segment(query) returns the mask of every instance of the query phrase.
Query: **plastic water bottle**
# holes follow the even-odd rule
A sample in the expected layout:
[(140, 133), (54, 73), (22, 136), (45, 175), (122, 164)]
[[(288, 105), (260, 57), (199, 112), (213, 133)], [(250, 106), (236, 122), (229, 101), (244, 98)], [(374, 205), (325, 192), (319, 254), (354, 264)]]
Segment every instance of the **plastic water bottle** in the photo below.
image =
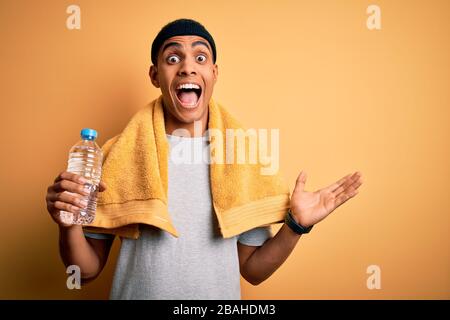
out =
[(87, 208), (79, 210), (79, 214), (75, 214), (70, 212), (61, 211), (61, 218), (64, 223), (84, 225), (89, 224), (94, 220), (97, 203), (97, 197), (101, 175), (101, 170), (103, 158), (102, 150), (95, 141), (97, 134), (96, 130), (85, 128), (81, 130), (81, 140), (70, 149), (67, 171), (83, 176), (88, 181), (85, 185), (85, 189), (89, 189), (89, 195), (84, 197), (87, 203)]

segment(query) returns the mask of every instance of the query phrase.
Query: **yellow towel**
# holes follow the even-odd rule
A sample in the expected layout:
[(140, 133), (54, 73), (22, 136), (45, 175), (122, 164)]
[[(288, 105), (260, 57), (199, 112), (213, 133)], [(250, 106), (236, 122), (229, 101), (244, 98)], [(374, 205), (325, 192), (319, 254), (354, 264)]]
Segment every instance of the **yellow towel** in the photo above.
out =
[[(167, 208), (168, 168), (169, 147), (164, 126), (164, 113), (162, 103), (162, 95), (134, 115), (122, 133), (107, 141), (102, 148), (104, 155), (102, 171), (102, 180), (107, 184), (107, 190), (99, 194), (96, 216), (92, 224), (85, 228), (89, 231), (114, 234), (123, 237), (137, 239), (139, 235), (139, 223), (155, 226), (168, 232), (177, 237), (178, 233), (173, 225)], [(259, 226), (282, 222), (289, 206), (289, 189), (278, 173), (274, 175), (261, 175), (261, 164), (243, 163), (230, 163), (210, 162), (210, 177), (213, 206), (219, 225), (222, 236), (228, 238)], [(214, 140), (214, 135), (209, 135), (212, 156), (219, 158), (220, 152), (226, 153), (225, 138), (226, 129), (243, 129), (239, 123), (221, 106), (217, 104), (211, 99), (209, 106), (208, 129), (220, 130), (223, 134), (223, 150)]]

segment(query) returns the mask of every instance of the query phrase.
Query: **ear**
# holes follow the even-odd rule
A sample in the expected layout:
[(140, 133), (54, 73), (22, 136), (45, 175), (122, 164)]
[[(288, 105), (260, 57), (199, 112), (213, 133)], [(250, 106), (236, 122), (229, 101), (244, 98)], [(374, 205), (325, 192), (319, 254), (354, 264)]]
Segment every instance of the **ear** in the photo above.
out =
[(152, 65), (150, 68), (149, 72), (149, 76), (153, 85), (157, 88), (160, 88), (160, 86), (158, 78), (158, 71), (156, 66)]
[(218, 75), (219, 70), (218, 72), (218, 65), (216, 64), (215, 63), (213, 69), (213, 73), (214, 85), (217, 81)]

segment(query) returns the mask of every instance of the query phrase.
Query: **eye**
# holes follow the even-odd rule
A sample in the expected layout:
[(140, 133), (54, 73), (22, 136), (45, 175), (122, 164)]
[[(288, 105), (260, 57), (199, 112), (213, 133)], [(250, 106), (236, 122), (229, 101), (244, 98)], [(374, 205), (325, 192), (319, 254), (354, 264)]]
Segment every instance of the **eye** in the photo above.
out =
[(198, 55), (196, 58), (197, 62), (198, 62), (202, 63), (206, 61), (206, 59), (207, 59), (205, 55), (201, 54), (202, 55)]
[(171, 55), (167, 58), (167, 62), (170, 64), (175, 64), (180, 62), (180, 58), (178, 56), (174, 55)]

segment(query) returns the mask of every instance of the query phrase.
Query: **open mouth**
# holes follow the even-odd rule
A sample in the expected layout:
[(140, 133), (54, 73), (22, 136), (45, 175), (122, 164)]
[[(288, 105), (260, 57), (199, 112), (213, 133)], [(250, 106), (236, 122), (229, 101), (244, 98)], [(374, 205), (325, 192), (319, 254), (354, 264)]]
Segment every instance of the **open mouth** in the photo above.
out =
[(181, 105), (186, 108), (194, 108), (197, 106), (200, 99), (202, 93), (202, 89), (200, 85), (193, 83), (182, 83), (184, 84), (179, 84), (176, 89), (176, 95)]

